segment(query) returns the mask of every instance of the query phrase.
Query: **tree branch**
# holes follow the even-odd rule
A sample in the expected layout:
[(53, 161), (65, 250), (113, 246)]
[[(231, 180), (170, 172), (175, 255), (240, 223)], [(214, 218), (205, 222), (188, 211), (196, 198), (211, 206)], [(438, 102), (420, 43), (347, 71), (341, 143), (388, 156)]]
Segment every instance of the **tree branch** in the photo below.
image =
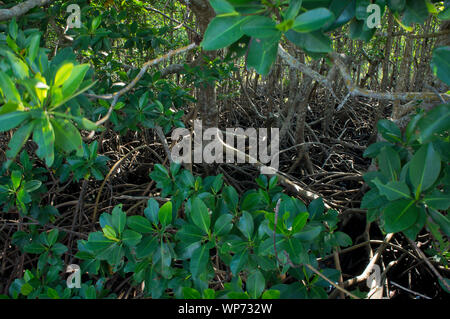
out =
[(328, 79), (317, 72), (313, 70), (307, 66), (301, 63), (292, 56), (280, 45), (279, 46), (278, 53), (283, 60), (290, 66), (300, 71), (306, 75), (310, 77), (327, 88), (336, 99), (337, 98), (332, 88), (332, 86)]
[[(147, 71), (150, 66), (160, 63), (166, 60), (175, 55), (188, 51), (197, 47), (197, 44), (191, 43), (190, 45), (171, 51), (161, 57), (146, 62), (136, 77), (125, 87), (117, 92), (111, 94), (101, 95), (89, 94), (85, 94), (85, 96), (100, 99), (107, 100), (114, 99), (106, 115), (95, 123), (97, 126), (102, 124), (106, 122), (110, 117), (115, 106), (121, 96), (132, 89), (144, 75)], [(95, 132), (96, 131), (92, 131), (88, 138), (92, 138)]]
[[(440, 101), (440, 97), (433, 92), (397, 92), (393, 93), (389, 92), (376, 92), (371, 90), (363, 89), (357, 86), (353, 81), (345, 65), (341, 59), (341, 56), (337, 53), (333, 52), (328, 55), (337, 66), (344, 80), (346, 86), (352, 96), (363, 96), (376, 99), (389, 100), (398, 100), (406, 102), (417, 100), (421, 100), (425, 102), (435, 102)], [(441, 97), (447, 100), (450, 100), (450, 95), (446, 94), (441, 94)]]
[(0, 9), (0, 21), (8, 20), (25, 14), (32, 9), (38, 6), (42, 6), (47, 4), (51, 2), (53, 0), (29, 0), (24, 2), (23, 2), (9, 9)]
[[(337, 53), (333, 52), (328, 55), (338, 68), (344, 80), (344, 82), (351, 96), (362, 96), (375, 99), (388, 100), (398, 100), (407, 102), (421, 100), (425, 102), (441, 102), (441, 99), (450, 100), (450, 94), (442, 94), (438, 95), (434, 92), (397, 92), (393, 93), (389, 92), (376, 92), (358, 87), (353, 81), (344, 63), (341, 59), (341, 56)], [(278, 53), (282, 59), (286, 61), (287, 64), (305, 74), (321, 84), (325, 87), (332, 93), (333, 97), (336, 97), (332, 88), (331, 84), (326, 77), (325, 77), (298, 61), (287, 52), (279, 44), (279, 49)]]

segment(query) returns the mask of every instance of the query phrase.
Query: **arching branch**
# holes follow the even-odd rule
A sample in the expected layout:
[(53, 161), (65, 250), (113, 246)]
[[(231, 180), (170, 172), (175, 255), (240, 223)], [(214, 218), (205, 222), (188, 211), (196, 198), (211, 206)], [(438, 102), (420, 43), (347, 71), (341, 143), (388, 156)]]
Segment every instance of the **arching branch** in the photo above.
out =
[(9, 9), (0, 9), (0, 21), (8, 20), (25, 14), (32, 9), (36, 7), (45, 5), (53, 1), (54, 0), (30, 0), (23, 2)]

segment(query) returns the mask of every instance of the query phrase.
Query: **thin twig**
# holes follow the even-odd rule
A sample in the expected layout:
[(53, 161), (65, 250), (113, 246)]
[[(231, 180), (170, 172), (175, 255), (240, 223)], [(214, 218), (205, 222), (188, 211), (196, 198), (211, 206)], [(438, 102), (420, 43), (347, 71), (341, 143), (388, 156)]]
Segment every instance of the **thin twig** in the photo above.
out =
[(450, 287), (446, 280), (442, 277), (442, 276), (431, 263), (426, 256), (422, 251), (416, 244), (416, 243), (408, 238), (407, 239), (408, 241), (415, 250), (421, 259), (425, 261), (425, 262), (433, 273), (437, 276), (439, 280), (442, 284), (448, 290), (446, 291), (450, 291)]
[(421, 297), (425, 299), (433, 299), (427, 296), (411, 290), (396, 283), (392, 281), (390, 281), (391, 284), (401, 289), (413, 294)]

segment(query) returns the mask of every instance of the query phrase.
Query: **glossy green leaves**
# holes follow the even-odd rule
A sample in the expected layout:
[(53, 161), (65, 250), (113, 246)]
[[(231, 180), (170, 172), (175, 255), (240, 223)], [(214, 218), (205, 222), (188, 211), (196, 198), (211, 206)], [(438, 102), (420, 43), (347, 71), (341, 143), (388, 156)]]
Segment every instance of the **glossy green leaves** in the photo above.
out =
[(277, 36), (281, 36), (281, 32), (275, 27), (276, 24), (274, 20), (264, 16), (251, 16), (242, 24), (241, 28), (244, 33), (245, 34), (251, 37), (257, 38), (259, 39), (272, 38)]
[(449, 182), (447, 170), (449, 156), (448, 152), (449, 146), (447, 133), (450, 126), (450, 112), (449, 105), (438, 105), (429, 111), (416, 114), (409, 123), (404, 134), (392, 121), (382, 120), (378, 123), (378, 130), (387, 141), (373, 144), (365, 151), (364, 156), (378, 159), (378, 172), (368, 172), (363, 179), (373, 188), (365, 194), (360, 207), (367, 209), (367, 221), (374, 221), (379, 218), (382, 226), (386, 232), (402, 232), (413, 241), (419, 233), (426, 224), (427, 217), (431, 217), (445, 233), (447, 225), (445, 217), (438, 210), (447, 211), (450, 205), (448, 192)]
[(412, 200), (401, 200), (390, 203), (383, 211), (384, 223), (384, 227), (387, 233), (393, 233), (402, 231), (408, 228), (413, 225), (416, 221), (419, 215), (419, 208), (415, 206), (415, 202)]
[(27, 112), (23, 112), (17, 111), (15, 112), (8, 113), (1, 115), (0, 116), (0, 132), (4, 132), (14, 128), (16, 127), (26, 120), (30, 118), (30, 113)]
[(431, 67), (435, 75), (444, 82), (448, 85), (450, 85), (450, 45), (445, 47), (439, 47), (434, 50), (431, 63)]
[(410, 163), (409, 170), (409, 176), (412, 184), (415, 188), (416, 195), (423, 191), (425, 191), (431, 187), (434, 184), (438, 177), (441, 169), (441, 160), (438, 153), (434, 149), (432, 144), (428, 144), (421, 147), (417, 152), (412, 159)]
[(314, 9), (306, 12), (298, 16), (295, 20), (292, 29), (298, 32), (310, 32), (315, 31), (321, 28), (335, 19), (334, 14), (330, 10), (323, 8), (317, 8), (319, 9)]
[[(29, 68), (23, 59), (9, 51), (5, 51), (18, 84), (14, 84), (12, 78), (0, 70), (0, 90), (6, 102), (1, 109), (0, 118), (0, 131), (6, 131), (19, 127), (8, 145), (7, 157), (8, 161), (4, 164), (5, 169), (9, 167), (25, 142), (32, 136), (33, 140), (37, 145), (36, 155), (44, 161), (48, 167), (52, 167), (55, 157), (55, 148), (68, 154), (75, 152), (76, 156), (83, 157), (83, 147), (79, 128), (95, 130), (97, 126), (89, 120), (79, 116), (73, 116), (67, 113), (51, 111), (69, 101), (81, 92), (77, 92), (81, 85), (89, 68), (89, 64), (75, 65), (71, 63), (64, 63), (55, 70), (54, 78), (46, 79), (40, 73), (36, 73), (30, 78)], [(36, 34), (31, 36), (27, 50), (29, 63), (35, 59), (39, 50), (40, 35)], [(32, 101), (22, 101), (20, 90), (28, 93)], [(79, 129), (72, 123), (78, 124)], [(52, 83), (50, 87), (45, 83)], [(24, 105), (30, 109), (25, 110)], [(47, 100), (49, 94), (51, 99)]]
[(333, 12), (325, 8), (313, 8), (301, 14), (302, 0), (291, 0), (287, 9), (283, 14), (283, 20), (277, 24), (271, 17), (260, 15), (242, 15), (233, 9), (233, 6), (240, 5), (231, 1), (214, 0), (211, 4), (218, 15), (210, 22), (206, 31), (201, 46), (206, 50), (217, 50), (231, 45), (246, 35), (251, 37), (248, 47), (247, 56), (247, 68), (253, 68), (258, 73), (262, 75), (268, 74), (277, 56), (279, 40), (284, 32), (293, 43), (311, 53), (325, 53), (331, 51), (331, 41), (318, 30), (332, 23), (335, 17)]
[(203, 49), (208, 50), (215, 50), (223, 48), (235, 42), (241, 38), (244, 34), (241, 28), (242, 24), (248, 19), (248, 17), (238, 16), (232, 16), (220, 17), (220, 16), (214, 18), (210, 23), (205, 33), (203, 38), (202, 45)]
[(193, 201), (191, 214), (194, 224), (206, 233), (209, 233), (210, 225), (211, 221), (207, 207), (201, 199), (197, 197)]
[(259, 74), (263, 75), (267, 75), (276, 59), (278, 51), (278, 43), (282, 34), (280, 33), (270, 38), (265, 38), (261, 39), (257, 38), (252, 38), (250, 45), (249, 51), (247, 57), (247, 68), (254, 68)]

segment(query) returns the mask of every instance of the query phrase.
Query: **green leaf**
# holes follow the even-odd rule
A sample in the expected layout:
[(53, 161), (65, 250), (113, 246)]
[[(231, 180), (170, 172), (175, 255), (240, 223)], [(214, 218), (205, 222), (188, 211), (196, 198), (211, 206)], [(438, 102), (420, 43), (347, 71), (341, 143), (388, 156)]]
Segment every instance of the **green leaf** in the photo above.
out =
[(305, 226), (307, 222), (308, 216), (309, 218), (309, 213), (307, 212), (303, 212), (299, 214), (295, 217), (295, 218), (292, 225), (291, 233), (295, 234), (296, 233), (300, 232)]
[(256, 16), (250, 16), (241, 26), (242, 31), (247, 35), (251, 37), (258, 38), (258, 39), (271, 38), (279, 35), (280, 31), (275, 27), (276, 24), (274, 20), (264, 16), (254, 15)]
[(287, 20), (293, 19), (299, 14), (302, 4), (302, 0), (290, 0), (289, 2), (289, 6), (287, 9), (283, 14), (284, 19)]
[(247, 249), (243, 249), (243, 250), (233, 256), (230, 265), (230, 269), (233, 275), (238, 275), (239, 273), (248, 262), (248, 253)]
[(114, 243), (108, 247), (103, 251), (96, 256), (101, 260), (105, 260), (111, 265), (118, 265), (121, 261), (124, 255), (124, 251), (122, 247), (118, 243)]
[(225, 235), (229, 233), (233, 227), (233, 223), (232, 222), (233, 216), (230, 214), (224, 214), (219, 217), (216, 221), (214, 225), (214, 234), (217, 236), (221, 236)]
[(434, 73), (437, 77), (448, 85), (450, 85), (450, 45), (445, 47), (439, 47), (434, 50), (432, 59), (431, 63), (431, 67)]
[(201, 229), (207, 234), (209, 233), (210, 223), (211, 222), (207, 207), (204, 203), (200, 198), (196, 197), (193, 202), (191, 212), (191, 217), (195, 225), (199, 227)]
[(355, 15), (358, 20), (366, 20), (368, 16), (367, 9), (367, 8), (371, 3), (371, 1), (369, 0), (356, 0), (356, 10)]
[(55, 145), (60, 149), (69, 154), (73, 151), (76, 151), (76, 156), (81, 157), (83, 156), (84, 152), (82, 144), (82, 139), (80, 133), (76, 127), (67, 119), (59, 119), (52, 119), (50, 120), (55, 132)]
[(235, 42), (241, 38), (244, 34), (241, 29), (241, 25), (248, 19), (248, 17), (236, 16), (231, 16), (227, 17), (216, 17), (210, 22), (206, 31), (205, 32), (203, 40), (201, 44), (204, 50), (215, 50), (223, 48)]
[(361, 40), (367, 42), (371, 40), (374, 35), (376, 31), (376, 28), (368, 28), (367, 25), (366, 20), (360, 20), (354, 19), (350, 25), (350, 38), (354, 40)]
[(443, 20), (450, 20), (450, 7), (448, 7), (446, 8), (437, 15), (438, 19)]
[(415, 23), (422, 24), (425, 22), (429, 15), (428, 9), (424, 0), (407, 0), (406, 3), (405, 9), (402, 20), (403, 24), (407, 26), (410, 26)]
[(412, 199), (408, 185), (404, 182), (395, 181), (391, 181), (386, 184), (383, 184), (377, 177), (373, 182), (379, 190), (380, 194), (386, 196), (388, 200), (392, 201), (403, 198), (408, 198)]
[(35, 120), (35, 124), (33, 132), (33, 138), (34, 142), (38, 145), (38, 149), (36, 151), (36, 155), (41, 159), (45, 159), (46, 165), (49, 167), (51, 167), (54, 161), (54, 153), (55, 135), (53, 127), (47, 116), (41, 119)]
[(234, 7), (227, 1), (225, 0), (209, 0), (210, 3), (217, 15), (225, 14), (230, 13), (234, 13), (235, 11)]
[(389, 8), (393, 11), (398, 11), (400, 12), (404, 10), (406, 4), (406, 0), (387, 0)]
[(52, 229), (47, 235), (47, 239), (49, 246), (53, 246), (56, 243), (59, 233), (58, 229)]
[(200, 292), (193, 288), (188, 287), (184, 287), (182, 288), (183, 296), (186, 299), (202, 299), (201, 296)]
[(58, 87), (64, 84), (67, 79), (71, 76), (72, 71), (74, 67), (73, 63), (66, 63), (60, 67), (56, 73), (54, 81), (54, 86), (57, 87)]
[(122, 240), (124, 244), (130, 247), (134, 247), (141, 241), (142, 235), (139, 233), (128, 229), (124, 231), (122, 236)]
[(377, 157), (380, 170), (382, 174), (389, 178), (389, 180), (394, 180), (392, 181), (398, 180), (399, 176), (400, 176), (401, 166), (400, 158), (398, 154), (392, 147), (387, 146), (382, 149), (380, 153)]
[(21, 103), (21, 97), (14, 84), (11, 80), (7, 74), (2, 71), (0, 71), (0, 90), (5, 97), (6, 101), (14, 101), (20, 103)]
[(300, 48), (307, 50), (309, 52), (323, 53), (327, 53), (332, 51), (331, 40), (325, 35), (320, 31), (311, 32), (307, 33), (298, 33), (293, 30), (289, 30), (286, 34), (286, 38)]
[(247, 278), (246, 285), (246, 289), (252, 299), (258, 299), (261, 295), (265, 288), (265, 281), (264, 277), (260, 271), (255, 271)]
[(37, 56), (39, 52), (40, 41), (41, 35), (39, 33), (33, 34), (30, 39), (30, 42), (28, 46), (27, 57), (29, 60), (29, 61), (33, 62)]
[(22, 175), (21, 171), (17, 170), (13, 170), (11, 173), (11, 179), (14, 190), (16, 190), (20, 187), (22, 179)]
[(424, 116), (420, 118), (417, 124), (417, 129), (419, 132), (419, 140), (422, 144), (430, 140), (436, 135), (444, 132), (450, 130), (450, 104), (435, 106), (431, 111), (427, 112)]
[(75, 122), (82, 128), (84, 129), (93, 131), (98, 129), (98, 127), (95, 123), (91, 121), (86, 118), (80, 117), (74, 117), (73, 120)]
[(102, 20), (102, 16), (100, 15), (96, 16), (92, 21), (91, 27), (91, 31), (93, 31), (97, 30), (97, 29), (100, 25)]
[(153, 232), (153, 228), (149, 220), (141, 216), (129, 216), (127, 219), (127, 225), (132, 229), (138, 232), (143, 234)]
[(250, 241), (252, 237), (254, 229), (254, 223), (252, 215), (246, 211), (244, 211), (237, 225), (238, 229), (243, 233), (246, 238)]
[(428, 211), (433, 220), (439, 225), (441, 229), (445, 234), (446, 236), (450, 237), (450, 221), (448, 217), (449, 216), (444, 216), (440, 213), (437, 211), (433, 209), (429, 209)]
[(29, 69), (27, 65), (20, 59), (14, 54), (9, 51), (6, 51), (6, 54), (9, 61), (12, 67), (12, 69), (16, 78), (20, 79), (24, 79), (29, 77)]
[(204, 237), (205, 235), (201, 229), (194, 225), (189, 224), (185, 224), (177, 233), (176, 236), (179, 240), (187, 244), (189, 244), (201, 241)]
[(431, 1), (432, 0), (425, 0), (425, 3), (427, 7), (429, 13), (434, 15), (439, 13), (439, 12), (435, 6)]
[(344, 233), (339, 231), (338, 231), (333, 234), (335, 237), (336, 241), (340, 247), (347, 247), (352, 245), (352, 241), (351, 237)]
[(58, 87), (57, 90), (53, 90), (57, 92), (58, 92), (57, 99), (53, 101), (52, 102), (51, 110), (57, 109), (60, 106), (66, 103), (72, 99), (88, 90), (92, 87), (98, 82), (96, 81), (92, 82), (89, 82), (82, 86), (76, 93), (71, 96), (67, 97), (66, 96), (62, 96), (62, 90)]
[(203, 299), (215, 299), (216, 293), (214, 289), (209, 288), (204, 290), (203, 289), (202, 296), (203, 294)]
[(266, 291), (265, 290), (261, 298), (264, 299), (280, 299), (280, 296), (281, 294), (279, 290), (271, 289)]
[(170, 165), (170, 171), (172, 176), (176, 176), (178, 173), (181, 167), (181, 164), (177, 162), (172, 162)]
[(388, 204), (382, 213), (384, 220), (384, 229), (389, 233), (393, 233), (402, 231), (408, 228), (414, 224), (418, 218), (420, 212), (418, 207), (415, 204), (414, 200), (410, 200), (402, 199)]
[(57, 255), (61, 255), (67, 252), (68, 248), (64, 245), (60, 243), (55, 243), (51, 249), (52, 252)]
[(439, 176), (441, 168), (441, 160), (438, 153), (434, 149), (432, 143), (424, 145), (419, 149), (413, 157), (410, 162), (409, 169), (409, 174), (412, 185), (415, 187), (416, 198), (422, 192), (426, 190), (432, 186), (436, 181)]
[(172, 221), (172, 203), (173, 202), (169, 201), (163, 205), (159, 210), (159, 220), (162, 226), (165, 227), (171, 223)]
[[(272, 232), (275, 228), (275, 214), (271, 212), (266, 212), (265, 215), (266, 218), (269, 222), (269, 227)], [(278, 219), (276, 227), (276, 233), (281, 234), (287, 234), (287, 231), (283, 222), (279, 222), (279, 219)], [(289, 215), (289, 213), (286, 214)]]
[(47, 290), (47, 296), (51, 298), (52, 299), (60, 299), (60, 297), (58, 293), (55, 289), (48, 287)]
[(40, 254), (46, 251), (46, 247), (41, 244), (36, 243), (32, 243), (24, 247), (24, 251), (29, 253), (36, 254)]
[(289, 238), (285, 243), (284, 248), (286, 251), (291, 261), (295, 264), (300, 264), (307, 260), (307, 252), (304, 247), (300, 239), (296, 238)]
[(442, 192), (436, 189), (430, 194), (426, 195), (423, 199), (427, 206), (431, 207), (437, 210), (448, 210), (450, 206), (450, 194)]
[(29, 138), (34, 128), (34, 122), (32, 122), (22, 126), (16, 131), (8, 144), (9, 149), (6, 152), (7, 162), (5, 162), (4, 166), (7, 170), (15, 158), (19, 152), (22, 147)]
[(151, 198), (152, 199), (149, 199), (147, 203), (147, 207), (144, 211), (144, 213), (148, 220), (150, 220), (152, 223), (157, 224), (159, 219), (158, 217), (159, 211), (159, 205), (157, 201), (155, 199)]
[(33, 293), (34, 288), (28, 283), (25, 283), (21, 286), (20, 290), (21, 294), (23, 294), (25, 296), (29, 295), (32, 291)]
[(356, 5), (356, 0), (341, 1), (343, 0), (332, 0), (329, 6), (331, 12), (332, 11), (336, 17), (337, 17), (335, 21), (325, 28), (326, 32), (333, 30), (342, 26), (352, 19), (353, 19), (355, 15)]
[(72, 96), (77, 90), (82, 82), (85, 76), (85, 75), (89, 69), (89, 64), (83, 64), (75, 66), (74, 66), (69, 77), (65, 79), (64, 83), (62, 87), (62, 93), (65, 99), (66, 98)]
[(87, 245), (86, 247), (90, 250), (91, 250), (95, 253), (99, 253), (106, 250), (109, 247), (117, 241), (113, 240), (112, 240), (105, 237), (102, 232), (95, 232), (89, 234)]
[(36, 190), (41, 187), (42, 183), (41, 181), (37, 180), (32, 180), (25, 183), (24, 188), (26, 192), (32, 192)]
[(121, 235), (125, 228), (126, 220), (127, 219), (126, 214), (122, 209), (122, 205), (116, 205), (113, 210), (112, 213), (112, 225), (118, 232), (119, 236)]
[(374, 143), (367, 147), (367, 148), (363, 154), (363, 157), (374, 158), (379, 154), (383, 147), (388, 146), (393, 146), (391, 143), (387, 142), (376, 142), (378, 143)]
[(249, 211), (254, 211), (257, 209), (261, 202), (261, 197), (259, 193), (253, 192), (254, 193), (249, 193), (243, 197), (241, 208), (242, 211), (246, 210)]
[(12, 39), (16, 40), (18, 35), (18, 24), (16, 22), (16, 17), (14, 17), (9, 24), (8, 28), (9, 34), (10, 35)]
[(254, 68), (256, 72), (262, 75), (267, 75), (276, 59), (278, 51), (278, 43), (281, 36), (281, 31), (278, 34), (270, 38), (259, 39), (257, 38), (252, 38), (251, 40), (247, 57), (247, 69)]
[(4, 114), (10, 113), (16, 111), (24, 111), (23, 105), (22, 105), (17, 102), (9, 101), (11, 102), (7, 102), (1, 106), (0, 111), (0, 116)]
[(298, 32), (308, 32), (315, 31), (321, 28), (328, 23), (334, 20), (334, 14), (329, 10), (325, 8), (318, 8), (306, 12), (298, 16), (295, 20), (292, 29)]
[(158, 241), (157, 237), (149, 236), (147, 236), (137, 245), (136, 250), (136, 257), (138, 258), (142, 258), (146, 257), (155, 252), (156, 249), (158, 245)]
[(212, 189), (215, 194), (219, 193), (223, 185), (223, 174), (218, 174), (214, 179), (214, 181), (211, 186)]
[(222, 192), (222, 195), (227, 205), (232, 211), (236, 210), (239, 200), (239, 196), (236, 190), (233, 186), (225, 186)]
[(170, 178), (168, 172), (164, 166), (160, 164), (155, 164), (154, 169), (152, 173), (154, 173), (158, 175), (158, 177)]
[(319, 217), (323, 214), (325, 210), (325, 206), (322, 198), (317, 198), (310, 203), (308, 207), (308, 210), (310, 214), (311, 219), (315, 219)]
[(312, 226), (306, 225), (301, 232), (299, 232), (293, 235), (293, 237), (306, 242), (314, 240), (320, 234), (322, 230), (322, 226)]
[(419, 215), (415, 223), (410, 227), (402, 231), (405, 236), (410, 239), (415, 241), (416, 238), (419, 233), (423, 228), (426, 222), (427, 217), (425, 212), (425, 208), (423, 206), (419, 208)]
[(117, 241), (117, 234), (115, 230), (110, 226), (109, 225), (105, 225), (102, 230), (105, 237), (111, 240), (116, 241)]
[(193, 277), (196, 278), (206, 270), (206, 268), (209, 258), (209, 249), (206, 245), (202, 245), (196, 249), (192, 254), (192, 256), (190, 262), (190, 271)]
[(8, 113), (1, 115), (0, 116), (0, 132), (3, 132), (8, 131), (16, 127), (26, 120), (30, 118), (30, 114), (29, 112), (21, 111), (16, 111), (14, 112)]
[(402, 141), (400, 128), (393, 122), (388, 120), (383, 119), (378, 122), (377, 127), (379, 133), (387, 140), (394, 143)]

